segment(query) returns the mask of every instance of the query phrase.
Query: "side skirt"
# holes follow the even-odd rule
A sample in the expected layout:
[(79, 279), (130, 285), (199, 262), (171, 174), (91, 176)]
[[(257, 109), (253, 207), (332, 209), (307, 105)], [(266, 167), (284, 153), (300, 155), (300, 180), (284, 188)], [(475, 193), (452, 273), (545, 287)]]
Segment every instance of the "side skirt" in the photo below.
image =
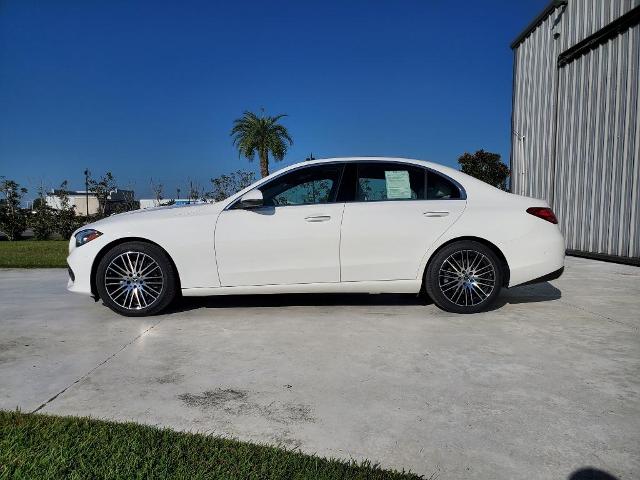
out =
[(391, 280), (387, 281), (345, 282), (278, 285), (240, 286), (229, 286), (194, 288), (182, 289), (182, 295), (187, 296), (239, 295), (299, 293), (410, 293), (418, 294), (422, 283), (418, 280)]

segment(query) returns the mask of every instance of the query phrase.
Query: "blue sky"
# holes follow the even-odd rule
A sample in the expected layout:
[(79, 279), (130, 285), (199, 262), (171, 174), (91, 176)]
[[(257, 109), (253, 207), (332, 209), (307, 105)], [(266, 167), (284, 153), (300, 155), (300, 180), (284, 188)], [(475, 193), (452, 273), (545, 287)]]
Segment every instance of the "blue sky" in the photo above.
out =
[(302, 160), (312, 151), (315, 157), (366, 155), (407, 156), (455, 166), (458, 155), (482, 148), (500, 153), (508, 162), (510, 139), (512, 56), (509, 44), (546, 4), (546, 0), (505, 0), (293, 1), (220, 2), (212, 1), (58, 0), (0, 0), (0, 174), (17, 180), (33, 192), (41, 182), (49, 188), (68, 178), (73, 189), (83, 187), (82, 172), (86, 166), (96, 175), (111, 169), (122, 187), (133, 187), (138, 197), (150, 195), (150, 178), (165, 185), (166, 197), (192, 180), (208, 188), (208, 178), (240, 168), (258, 170), (258, 165), (238, 158), (228, 134), (233, 120), (247, 110), (289, 114), (284, 121), (296, 142), (281, 166)]

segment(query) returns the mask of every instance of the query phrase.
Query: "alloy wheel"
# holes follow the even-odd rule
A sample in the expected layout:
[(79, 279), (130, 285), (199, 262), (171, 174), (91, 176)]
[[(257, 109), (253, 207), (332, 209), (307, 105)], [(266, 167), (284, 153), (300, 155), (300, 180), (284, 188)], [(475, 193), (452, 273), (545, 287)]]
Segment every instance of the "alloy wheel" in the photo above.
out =
[(488, 298), (496, 287), (496, 274), (494, 266), (490, 259), (479, 251), (466, 249), (454, 252), (445, 259), (438, 272), (438, 282), (441, 292), (448, 300), (456, 305), (465, 307), (478, 305)]
[(152, 257), (143, 252), (127, 251), (113, 258), (108, 265), (105, 271), (104, 284), (107, 293), (112, 301), (121, 307), (130, 310), (139, 310), (153, 305), (158, 299), (163, 291), (165, 278), (160, 266)]

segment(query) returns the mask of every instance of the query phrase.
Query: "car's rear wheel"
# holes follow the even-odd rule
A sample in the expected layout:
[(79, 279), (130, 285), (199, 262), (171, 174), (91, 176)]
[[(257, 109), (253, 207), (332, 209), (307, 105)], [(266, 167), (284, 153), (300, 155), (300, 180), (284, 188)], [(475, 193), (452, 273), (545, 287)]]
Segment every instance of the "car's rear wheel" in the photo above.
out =
[(425, 274), (425, 287), (428, 294), (437, 306), (446, 311), (457, 313), (476, 313), (487, 309), (493, 304), (499, 293), (503, 283), (503, 276), (502, 263), (493, 250), (481, 243), (474, 241), (459, 241), (446, 246), (436, 253)]
[(144, 316), (156, 314), (168, 306), (175, 297), (177, 288), (176, 283), (176, 277), (170, 260), (162, 249), (155, 245), (143, 242), (127, 242), (118, 245), (109, 250), (101, 260), (96, 271), (96, 284), (98, 293), (104, 304), (114, 311), (126, 316)]

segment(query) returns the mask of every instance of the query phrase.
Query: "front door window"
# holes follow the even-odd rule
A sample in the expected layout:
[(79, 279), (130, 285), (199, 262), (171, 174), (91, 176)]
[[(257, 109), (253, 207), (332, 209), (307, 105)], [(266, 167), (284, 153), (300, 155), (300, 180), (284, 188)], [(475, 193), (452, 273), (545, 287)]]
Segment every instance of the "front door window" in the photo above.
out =
[(334, 202), (342, 169), (341, 165), (328, 164), (302, 168), (285, 174), (260, 188), (263, 194), (264, 205), (273, 207), (298, 205), (325, 204)]

